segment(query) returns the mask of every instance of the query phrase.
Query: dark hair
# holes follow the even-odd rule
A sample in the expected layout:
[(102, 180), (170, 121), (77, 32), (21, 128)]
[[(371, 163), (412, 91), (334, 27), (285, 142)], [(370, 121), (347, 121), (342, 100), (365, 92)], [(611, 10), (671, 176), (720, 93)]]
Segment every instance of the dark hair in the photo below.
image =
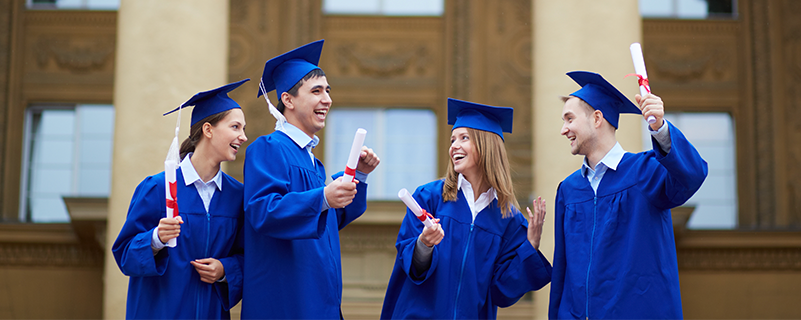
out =
[(223, 119), (230, 113), (232, 109), (228, 110), (211, 115), (199, 121), (192, 125), (190, 129), (190, 133), (189, 137), (185, 139), (182, 143), (180, 147), (180, 158), (183, 159), (189, 153), (194, 151), (197, 144), (200, 140), (203, 134), (202, 129), (204, 124), (208, 123), (213, 126), (214, 126)]
[[(326, 76), (323, 70), (319, 68), (313, 70), (308, 73), (290, 89), (286, 92), (291, 95), (296, 97), (298, 93), (299, 89), (303, 84), (306, 81), (312, 78), (322, 77)], [(285, 109), (284, 105), (281, 98), (281, 93), (276, 92), (277, 94), (278, 102), (275, 107), (283, 114)]]

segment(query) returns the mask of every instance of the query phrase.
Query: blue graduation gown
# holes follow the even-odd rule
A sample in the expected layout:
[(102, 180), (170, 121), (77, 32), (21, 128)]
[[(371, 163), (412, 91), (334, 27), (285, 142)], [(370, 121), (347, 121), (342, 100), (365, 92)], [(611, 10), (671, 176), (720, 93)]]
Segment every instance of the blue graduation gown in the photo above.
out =
[[(165, 247), (154, 256), (151, 247), (152, 234), (160, 219), (166, 215), (165, 200), (164, 172), (148, 177), (137, 186), (130, 205), (127, 218), (111, 250), (120, 269), (126, 275), (130, 276), (127, 300), (126, 319), (230, 319), (229, 309), (238, 303), (242, 296), (243, 232), (243, 185), (223, 172), (222, 191), (216, 190), (211, 200), (208, 214), (194, 185), (185, 186), (182, 170), (177, 170), (177, 193), (179, 213), (183, 220), (176, 247)], [(224, 267), (226, 282), (211, 284), (203, 282), (190, 261), (210, 257), (220, 260)]]
[(342, 291), (342, 280), (339, 230), (363, 214), (366, 209), (366, 183), (357, 183), (357, 193), (352, 203), (344, 208), (321, 211), (325, 184), (325, 168), (318, 159), (312, 164), (309, 154), (280, 130), (269, 135), (260, 137), (247, 147), (244, 171), (245, 181), (245, 259), (244, 272), (245, 278), (242, 308), (242, 319), (286, 319), (295, 318), (318, 319), (339, 319)]
[(408, 318), (431, 319), (496, 319), (497, 307), (508, 307), (515, 303), (527, 292), (541, 288), (551, 280), (551, 265), (543, 255), (527, 241), (527, 221), (515, 207), (513, 217), (503, 219), (496, 199), (479, 213), (473, 223), (471, 211), (462, 192), (458, 192), (458, 200), (444, 202), (441, 196), (444, 180), (438, 180), (416, 188), (413, 196), (420, 206), (440, 220), (445, 236), (440, 244), (434, 246), (430, 269), (422, 273), (414, 268), (412, 261), (416, 242), (424, 226), (408, 208), (396, 242), (397, 254), (395, 265), (388, 286), (381, 315), (381, 319), (404, 319)]
[(683, 317), (681, 303), (676, 252), (670, 209), (683, 204), (699, 189), (707, 174), (707, 164), (677, 128), (668, 124), (672, 147), (666, 156), (654, 140), (654, 149), (636, 154), (626, 152), (616, 170), (607, 170), (600, 183), (596, 196), (588, 181), (578, 170), (568, 177), (559, 185), (556, 198), (554, 270), (551, 288), (549, 314), (550, 319), (599, 318), (679, 319)]

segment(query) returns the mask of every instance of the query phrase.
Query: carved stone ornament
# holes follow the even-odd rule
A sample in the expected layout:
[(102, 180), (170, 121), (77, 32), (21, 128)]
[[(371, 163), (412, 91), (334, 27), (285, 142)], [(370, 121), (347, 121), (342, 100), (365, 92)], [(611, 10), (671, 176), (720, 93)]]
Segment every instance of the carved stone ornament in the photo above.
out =
[(685, 46), (687, 47), (673, 48), (669, 47), (659, 48), (654, 48), (650, 51), (647, 63), (650, 73), (658, 74), (661, 79), (678, 82), (695, 81), (735, 81), (735, 53), (726, 50), (707, 47), (695, 46)]
[(340, 72), (344, 75), (357, 75), (381, 78), (395, 77), (403, 75), (410, 71), (415, 73), (418, 76), (423, 76), (430, 59), (428, 49), (423, 45), (394, 44), (386, 47), (381, 48), (369, 45), (359, 45), (351, 43), (347, 43), (337, 47), (334, 52), (337, 52), (337, 61)]
[(100, 69), (109, 61), (113, 54), (115, 44), (114, 39), (92, 40), (93, 41), (80, 42), (62, 38), (48, 37), (38, 41), (35, 46), (35, 55), (38, 66), (45, 69), (52, 59), (59, 68), (68, 70), (75, 73), (85, 73), (94, 70)]
[(103, 263), (103, 251), (92, 247), (70, 244), (0, 244), (0, 266), (35, 266), (40, 267), (44, 266), (53, 267), (102, 267)]

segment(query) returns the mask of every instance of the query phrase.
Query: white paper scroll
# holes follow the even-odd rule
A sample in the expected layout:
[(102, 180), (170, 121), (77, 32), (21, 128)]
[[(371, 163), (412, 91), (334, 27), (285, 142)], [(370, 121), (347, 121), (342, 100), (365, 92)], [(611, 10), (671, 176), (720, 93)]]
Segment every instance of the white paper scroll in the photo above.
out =
[(346, 181), (353, 181), (355, 174), (355, 170), (358, 163), (359, 158), (366, 134), (366, 130), (360, 127), (356, 132), (347, 162), (343, 179)]
[[(178, 136), (179, 128), (176, 124), (175, 134), (164, 163), (165, 167), (165, 184), (166, 206), (166, 218), (175, 218), (178, 209), (177, 198), (176, 171), (179, 165), (180, 158), (178, 146)], [(166, 245), (168, 247), (175, 247), (177, 244), (177, 238), (169, 239)], [(180, 110), (179, 112), (179, 124), (180, 122)]]
[[(646, 80), (648, 79), (642, 51), (640, 43), (632, 43), (630, 46), (630, 50), (635, 71), (636, 74)], [(640, 81), (641, 86), (640, 84), (639, 88), (641, 97), (645, 97), (650, 91), (650, 87), (647, 83), (647, 81)], [(654, 116), (649, 116), (646, 121), (650, 124), (657, 122)]]
[(399, 191), (398, 196), (402, 201), (416, 216), (426, 227), (430, 228), (434, 228), (434, 223), (432, 219), (427, 215), (423, 213), (424, 211), (419, 205), (416, 201), (407, 190), (404, 188)]

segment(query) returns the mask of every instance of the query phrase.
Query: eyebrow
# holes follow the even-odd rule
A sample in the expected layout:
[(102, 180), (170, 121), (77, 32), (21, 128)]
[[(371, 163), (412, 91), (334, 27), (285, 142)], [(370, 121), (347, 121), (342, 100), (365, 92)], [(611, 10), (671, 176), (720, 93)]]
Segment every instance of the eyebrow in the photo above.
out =
[[(323, 86), (321, 85), (317, 85), (313, 86), (310, 90), (313, 90), (323, 88)], [(331, 86), (329, 85), (325, 87), (329, 90), (331, 90)]]

